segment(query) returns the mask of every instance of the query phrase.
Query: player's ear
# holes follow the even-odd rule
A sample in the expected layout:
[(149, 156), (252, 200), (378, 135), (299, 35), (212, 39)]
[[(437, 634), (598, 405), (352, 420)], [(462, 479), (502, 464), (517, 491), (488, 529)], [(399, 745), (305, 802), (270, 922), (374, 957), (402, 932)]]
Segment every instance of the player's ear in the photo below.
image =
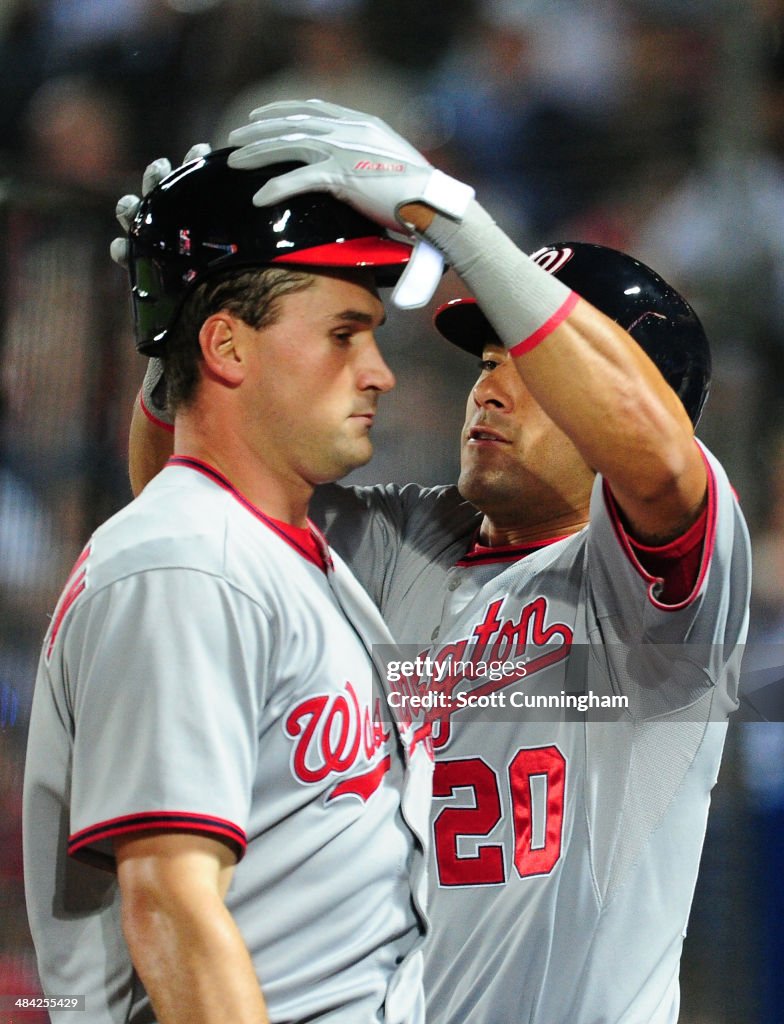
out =
[(203, 323), (199, 333), (199, 343), (207, 372), (230, 385), (237, 385), (243, 380), (245, 369), (241, 349), (238, 343), (238, 333), (239, 321), (229, 313), (223, 311), (210, 315)]

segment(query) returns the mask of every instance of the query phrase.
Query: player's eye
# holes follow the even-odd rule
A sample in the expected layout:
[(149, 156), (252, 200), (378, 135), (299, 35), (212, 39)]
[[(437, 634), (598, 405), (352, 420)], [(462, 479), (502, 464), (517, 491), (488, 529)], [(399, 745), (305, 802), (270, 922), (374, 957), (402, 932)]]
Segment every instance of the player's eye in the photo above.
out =
[(499, 362), (496, 360), (487, 358), (489, 359), (483, 359), (479, 361), (479, 367), (482, 372), (490, 372), (498, 366)]

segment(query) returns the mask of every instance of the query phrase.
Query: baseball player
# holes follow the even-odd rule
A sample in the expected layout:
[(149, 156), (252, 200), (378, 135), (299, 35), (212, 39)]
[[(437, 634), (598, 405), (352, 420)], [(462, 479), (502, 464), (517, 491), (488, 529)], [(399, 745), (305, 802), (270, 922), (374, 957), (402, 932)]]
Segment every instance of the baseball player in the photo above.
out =
[[(435, 722), (436, 768), (432, 817), (434, 877), (425, 979), (429, 1022), (472, 1024), (673, 1024), (678, 1014), (678, 967), (703, 841), (710, 794), (718, 771), (728, 715), (736, 704), (739, 658), (747, 627), (750, 559), (747, 530), (721, 465), (692, 435), (708, 389), (710, 365), (705, 335), (691, 308), (648, 267), (608, 249), (577, 244), (548, 247), (530, 259), (519, 252), (483, 211), (374, 118), (314, 102), (263, 107), (236, 136), (235, 165), (250, 167), (286, 157), (308, 165), (267, 183), (254, 200), (262, 205), (308, 188), (330, 190), (388, 226), (412, 226), (443, 253), (477, 297), (442, 308), (435, 323), (448, 340), (480, 357), (481, 373), (468, 399), (458, 488), (325, 488), (316, 501), (332, 543), (345, 552), (398, 640), (430, 652), (436, 663), (478, 666), (490, 655), (523, 654), (523, 671), (500, 681), (468, 672), (449, 677), (451, 705)], [(521, 699), (564, 694), (624, 699), (615, 718), (531, 715)], [(470, 710), (469, 697), (508, 697), (507, 711), (488, 722)]]
[(250, 198), (270, 175), (229, 170), (225, 150), (187, 162), (148, 195), (131, 228), (129, 260), (139, 350), (162, 355), (175, 416), (175, 454), (142, 496), (96, 531), (72, 571), (44, 641), (32, 712), (24, 793), (25, 874), (29, 913), (45, 993), (85, 995), (84, 1022), (346, 1022), (415, 1024), (423, 1020), (420, 947), (424, 931), (424, 867), (432, 756), (423, 737), (391, 724), (372, 673), (371, 646), (391, 640), (375, 606), (306, 516), (312, 487), (367, 461), (376, 400), (394, 384), (372, 333), (384, 316), (375, 285), (398, 277), (411, 249), (328, 195), (304, 196), (276, 209), (254, 210)]

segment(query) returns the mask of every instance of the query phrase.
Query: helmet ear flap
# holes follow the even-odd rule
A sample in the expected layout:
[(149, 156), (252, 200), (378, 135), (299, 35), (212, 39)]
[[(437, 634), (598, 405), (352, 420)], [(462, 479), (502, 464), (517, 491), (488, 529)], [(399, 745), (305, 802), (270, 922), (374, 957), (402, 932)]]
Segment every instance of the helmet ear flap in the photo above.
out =
[[(131, 278), (133, 309), (137, 341), (137, 348), (146, 354), (151, 354), (165, 338), (165, 333), (161, 336), (163, 324), (172, 325), (182, 301), (177, 301), (171, 293), (167, 293), (159, 267), (154, 260), (147, 258), (139, 258), (130, 262), (129, 267)], [(138, 343), (140, 338), (148, 339), (145, 347)]]

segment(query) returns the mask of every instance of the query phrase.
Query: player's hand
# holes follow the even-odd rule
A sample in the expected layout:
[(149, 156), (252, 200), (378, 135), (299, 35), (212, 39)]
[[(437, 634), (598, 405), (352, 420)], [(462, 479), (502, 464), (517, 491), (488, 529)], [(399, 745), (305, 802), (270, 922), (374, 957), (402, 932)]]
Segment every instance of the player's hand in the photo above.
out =
[(230, 132), (229, 144), (238, 148), (229, 157), (229, 165), (238, 169), (263, 167), (275, 162), (298, 161), (307, 165), (270, 180), (253, 197), (254, 206), (271, 205), (306, 192), (327, 191), (389, 229), (399, 231), (404, 222), (399, 216), (399, 207), (412, 202), (422, 202), (459, 222), (474, 194), (473, 189), (436, 169), (413, 147), (377, 117), (316, 99), (272, 103), (252, 111), (250, 124)]
[[(270, 180), (253, 197), (254, 206), (272, 205), (299, 194), (326, 190), (390, 230), (399, 232), (402, 224), (409, 232), (411, 227), (398, 215), (402, 205), (419, 201), (458, 221), (474, 195), (473, 189), (434, 168), (420, 153), (380, 119), (354, 110), (315, 99), (272, 103), (252, 111), (250, 124), (231, 132), (229, 144), (238, 147), (229, 157), (229, 165), (238, 169), (253, 169), (284, 161), (304, 162), (305, 166)], [(443, 256), (424, 240), (417, 241), (407, 267), (392, 293), (392, 303), (402, 308), (417, 308), (429, 302), (444, 272)]]
[[(121, 266), (127, 267), (129, 254), (127, 234), (143, 197), (155, 188), (172, 170), (170, 162), (167, 158), (159, 158), (147, 166), (144, 172), (142, 183), (142, 197), (132, 194), (125, 195), (118, 201), (115, 212), (118, 221), (123, 229), (124, 235), (113, 239), (110, 245), (110, 254), (112, 259)], [(183, 164), (206, 155), (212, 150), (208, 143), (200, 143), (190, 148), (183, 159)]]

